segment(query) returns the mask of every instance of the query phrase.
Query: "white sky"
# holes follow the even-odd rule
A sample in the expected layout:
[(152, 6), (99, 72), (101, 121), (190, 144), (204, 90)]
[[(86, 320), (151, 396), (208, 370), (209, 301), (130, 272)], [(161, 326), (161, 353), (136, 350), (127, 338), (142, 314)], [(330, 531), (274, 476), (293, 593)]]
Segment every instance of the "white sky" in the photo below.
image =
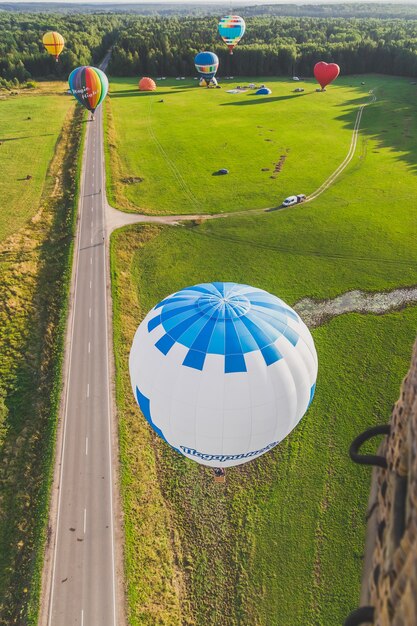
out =
[[(345, 4), (351, 2), (358, 2), (358, 0), (120, 0), (120, 3), (116, 0), (109, 0), (105, 1), (101, 0), (6, 0), (10, 3), (27, 2), (58, 2), (61, 4), (73, 3), (88, 4), (97, 4), (101, 5), (106, 4), (167, 4), (171, 3), (178, 4), (195, 4), (200, 5), (217, 3), (226, 6), (232, 4), (242, 7), (252, 5), (289, 4), (339, 4), (337, 3)], [(363, 3), (378, 3), (401, 4), (417, 4), (417, 0), (362, 0)]]

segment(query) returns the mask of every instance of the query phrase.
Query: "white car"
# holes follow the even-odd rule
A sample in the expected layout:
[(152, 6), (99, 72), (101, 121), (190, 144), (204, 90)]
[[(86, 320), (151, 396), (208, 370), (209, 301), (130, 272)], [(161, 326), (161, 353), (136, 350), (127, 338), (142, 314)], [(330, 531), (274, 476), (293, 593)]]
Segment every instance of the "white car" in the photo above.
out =
[(299, 194), (297, 195), (289, 196), (283, 201), (282, 206), (285, 207), (291, 206), (302, 202), (307, 198), (304, 194)]
[(297, 196), (293, 195), (288, 197), (283, 201), (282, 206), (285, 207), (291, 206), (295, 204), (297, 204), (298, 200), (297, 201)]

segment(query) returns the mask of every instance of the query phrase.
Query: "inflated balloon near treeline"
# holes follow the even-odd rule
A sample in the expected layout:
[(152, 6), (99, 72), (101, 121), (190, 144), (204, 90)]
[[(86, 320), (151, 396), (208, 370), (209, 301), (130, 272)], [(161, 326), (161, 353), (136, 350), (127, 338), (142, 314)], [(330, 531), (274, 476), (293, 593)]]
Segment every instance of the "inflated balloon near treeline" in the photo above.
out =
[(298, 314), (279, 298), (263, 290), (246, 285), (224, 282), (213, 282), (188, 287), (165, 298), (150, 311), (137, 329), (131, 349), (129, 363), (131, 382), (135, 398), (144, 416), (156, 433), (179, 453), (201, 464), (214, 467), (230, 467), (253, 460), (278, 445), (296, 426), (307, 410), (314, 396), (318, 365), (317, 356), (312, 336)]
[(239, 43), (245, 32), (246, 27), (244, 19), (236, 15), (226, 16), (220, 19), (218, 26), (219, 35), (228, 47), (231, 55), (232, 54), (234, 47)]
[(217, 71), (219, 64), (219, 60), (216, 54), (212, 52), (208, 51), (204, 51), (197, 54), (194, 59), (195, 67), (200, 77), (204, 79), (209, 86), (210, 81), (215, 75)]
[(46, 50), (50, 55), (54, 56), (56, 61), (58, 62), (58, 58), (61, 53), (64, 49), (65, 41), (62, 35), (55, 31), (49, 31), (43, 35), (42, 43)]
[(151, 78), (147, 77), (144, 77), (140, 79), (138, 86), (140, 91), (155, 91), (156, 89), (156, 85), (155, 81)]
[(323, 90), (338, 77), (340, 73), (340, 68), (338, 64), (332, 63), (327, 63), (323, 61), (317, 63), (314, 67), (314, 75)]

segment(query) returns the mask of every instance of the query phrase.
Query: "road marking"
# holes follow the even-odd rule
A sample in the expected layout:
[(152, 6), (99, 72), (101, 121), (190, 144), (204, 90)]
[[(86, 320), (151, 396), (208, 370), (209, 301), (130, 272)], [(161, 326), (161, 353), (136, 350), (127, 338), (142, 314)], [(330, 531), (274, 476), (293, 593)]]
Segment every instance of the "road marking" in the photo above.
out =
[(90, 258), (90, 265), (92, 265), (92, 255)]
[(91, 246), (93, 242), (93, 238), (91, 236), (90, 241)]
[(89, 340), (88, 345), (88, 352), (90, 355), (91, 349), (91, 345)]
[(88, 455), (88, 436), (86, 436), (85, 452), (86, 455)]
[(89, 308), (89, 318), (91, 318), (91, 308)]
[(88, 382), (87, 387), (87, 398), (89, 398), (90, 392), (90, 386)]
[(91, 220), (91, 228), (93, 228), (93, 220)]
[(84, 535), (86, 532), (86, 508), (84, 508), (84, 525), (83, 523)]
[(82, 608), (81, 613), (81, 626), (84, 626), (84, 612)]
[(92, 287), (92, 282), (90, 279), (90, 290)]
[[(106, 257), (107, 251), (104, 245), (103, 260), (104, 270), (103, 274), (104, 290), (104, 298), (105, 304), (104, 309), (105, 329), (106, 369), (107, 399), (108, 403), (107, 408), (108, 430), (109, 471), (110, 518), (112, 570), (113, 621), (114, 626), (117, 624), (116, 607), (115, 552), (114, 537), (113, 489), (113, 480), (112, 475), (113, 471), (112, 462), (112, 423), (111, 419), (112, 403), (110, 384), (109, 355), (108, 318), (108, 305), (107, 282), (107, 268)], [(99, 132), (100, 148), (102, 151), (102, 137), (103, 127), (100, 123)], [(104, 227), (104, 209), (102, 212), (103, 225)], [(98, 114), (101, 115), (101, 108)]]

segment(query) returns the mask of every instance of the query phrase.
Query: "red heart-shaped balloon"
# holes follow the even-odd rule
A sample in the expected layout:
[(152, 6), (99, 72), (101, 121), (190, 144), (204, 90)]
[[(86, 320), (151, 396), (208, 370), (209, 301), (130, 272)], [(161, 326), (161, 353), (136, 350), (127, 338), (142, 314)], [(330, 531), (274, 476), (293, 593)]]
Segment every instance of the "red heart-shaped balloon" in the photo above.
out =
[(323, 89), (334, 80), (337, 78), (340, 72), (340, 68), (337, 64), (333, 63), (328, 64), (328, 63), (321, 61), (316, 64), (314, 68), (314, 75), (317, 80)]

